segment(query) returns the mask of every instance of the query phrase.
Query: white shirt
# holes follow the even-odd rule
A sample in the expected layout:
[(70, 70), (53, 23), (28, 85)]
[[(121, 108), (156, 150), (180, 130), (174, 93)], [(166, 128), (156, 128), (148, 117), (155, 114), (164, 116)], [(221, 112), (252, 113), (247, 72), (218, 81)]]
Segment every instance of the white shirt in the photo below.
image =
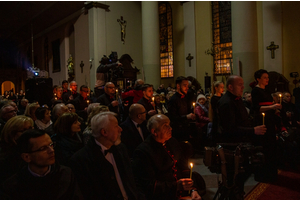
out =
[(141, 127), (137, 127), (138, 123), (136, 123), (136, 122), (132, 120), (132, 121), (137, 129), (143, 141), (144, 141), (143, 133), (141, 129)]
[[(117, 181), (118, 184), (124, 199), (124, 200), (128, 200), (128, 197), (124, 188), (119, 172), (113, 155), (111, 152), (109, 152), (105, 155), (104, 155), (107, 160), (111, 163), (114, 169), (115, 174)], [(102, 150), (103, 155), (104, 153), (104, 151), (108, 149), (107, 148), (95, 139), (96, 144), (100, 146)]]

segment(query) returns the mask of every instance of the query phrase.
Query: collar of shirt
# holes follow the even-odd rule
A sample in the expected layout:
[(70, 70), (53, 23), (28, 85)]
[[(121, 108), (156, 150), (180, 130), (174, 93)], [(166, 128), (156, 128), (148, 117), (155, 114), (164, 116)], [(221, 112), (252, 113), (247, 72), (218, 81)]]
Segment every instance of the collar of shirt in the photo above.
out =
[(137, 122), (136, 124), (136, 122), (132, 120), (132, 121), (137, 129), (138, 127), (139, 129), (138, 124)]
[(107, 148), (95, 139), (95, 143), (102, 148), (101, 149), (101, 150), (104, 156), (104, 151), (108, 149), (109, 148)]
[(48, 170), (45, 174), (41, 175), (38, 174), (32, 171), (31, 170), (28, 164), (28, 169), (31, 174), (35, 177), (43, 177), (50, 173), (51, 169), (51, 167), (49, 164)]

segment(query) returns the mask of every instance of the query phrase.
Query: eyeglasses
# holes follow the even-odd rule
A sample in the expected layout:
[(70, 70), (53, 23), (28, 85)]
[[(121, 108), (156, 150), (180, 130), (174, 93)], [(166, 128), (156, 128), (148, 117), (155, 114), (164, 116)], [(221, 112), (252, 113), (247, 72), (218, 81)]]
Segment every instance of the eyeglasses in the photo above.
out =
[(145, 111), (143, 112), (138, 114), (143, 114), (147, 113), (147, 111)]
[(56, 144), (55, 142), (52, 143), (48, 145), (44, 146), (43, 146), (38, 149), (37, 150), (28, 152), (28, 153), (43, 152), (48, 151), (48, 149), (54, 150), (53, 149), (55, 148)]

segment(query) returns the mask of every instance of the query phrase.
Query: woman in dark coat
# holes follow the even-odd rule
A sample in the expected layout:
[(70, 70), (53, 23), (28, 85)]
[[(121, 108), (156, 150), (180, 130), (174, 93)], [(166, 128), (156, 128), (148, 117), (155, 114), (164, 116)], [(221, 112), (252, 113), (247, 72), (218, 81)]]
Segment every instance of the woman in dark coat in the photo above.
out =
[(51, 138), (53, 142), (56, 142), (55, 153), (56, 161), (60, 163), (58, 164), (65, 165), (66, 165), (72, 155), (83, 147), (83, 144), (81, 136), (79, 134), (81, 131), (80, 125), (82, 124), (78, 121), (78, 115), (75, 113), (64, 113), (63, 115), (58, 118), (54, 125), (54, 131), (55, 133)]
[(265, 114), (264, 121), (267, 131), (264, 135), (256, 135), (254, 139), (254, 144), (258, 145), (263, 147), (263, 152), (265, 156), (265, 163), (262, 169), (258, 170), (260, 173), (256, 173), (255, 180), (262, 182), (270, 182), (276, 180), (277, 176), (277, 169), (276, 146), (276, 139), (275, 122), (274, 124), (275, 118), (275, 109), (281, 109), (281, 104), (273, 103), (273, 99), (270, 91), (266, 87), (269, 81), (269, 76), (266, 70), (261, 69), (256, 71), (254, 75), (257, 85), (253, 88), (251, 93), (252, 97), (253, 106), (254, 112), (254, 124), (255, 126), (263, 124), (263, 113)]

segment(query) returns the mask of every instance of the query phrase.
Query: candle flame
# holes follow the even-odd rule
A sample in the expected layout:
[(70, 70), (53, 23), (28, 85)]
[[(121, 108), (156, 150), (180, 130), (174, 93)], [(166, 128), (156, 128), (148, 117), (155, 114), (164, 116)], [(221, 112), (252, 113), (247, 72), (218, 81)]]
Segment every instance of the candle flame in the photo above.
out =
[(154, 97), (152, 97), (152, 101), (154, 101)]
[(279, 94), (279, 98), (280, 97), (283, 95)]
[(193, 106), (195, 107), (195, 102), (193, 102)]
[(193, 168), (193, 163), (190, 163), (191, 168)]
[(262, 113), (263, 116), (265, 116), (265, 113)]

